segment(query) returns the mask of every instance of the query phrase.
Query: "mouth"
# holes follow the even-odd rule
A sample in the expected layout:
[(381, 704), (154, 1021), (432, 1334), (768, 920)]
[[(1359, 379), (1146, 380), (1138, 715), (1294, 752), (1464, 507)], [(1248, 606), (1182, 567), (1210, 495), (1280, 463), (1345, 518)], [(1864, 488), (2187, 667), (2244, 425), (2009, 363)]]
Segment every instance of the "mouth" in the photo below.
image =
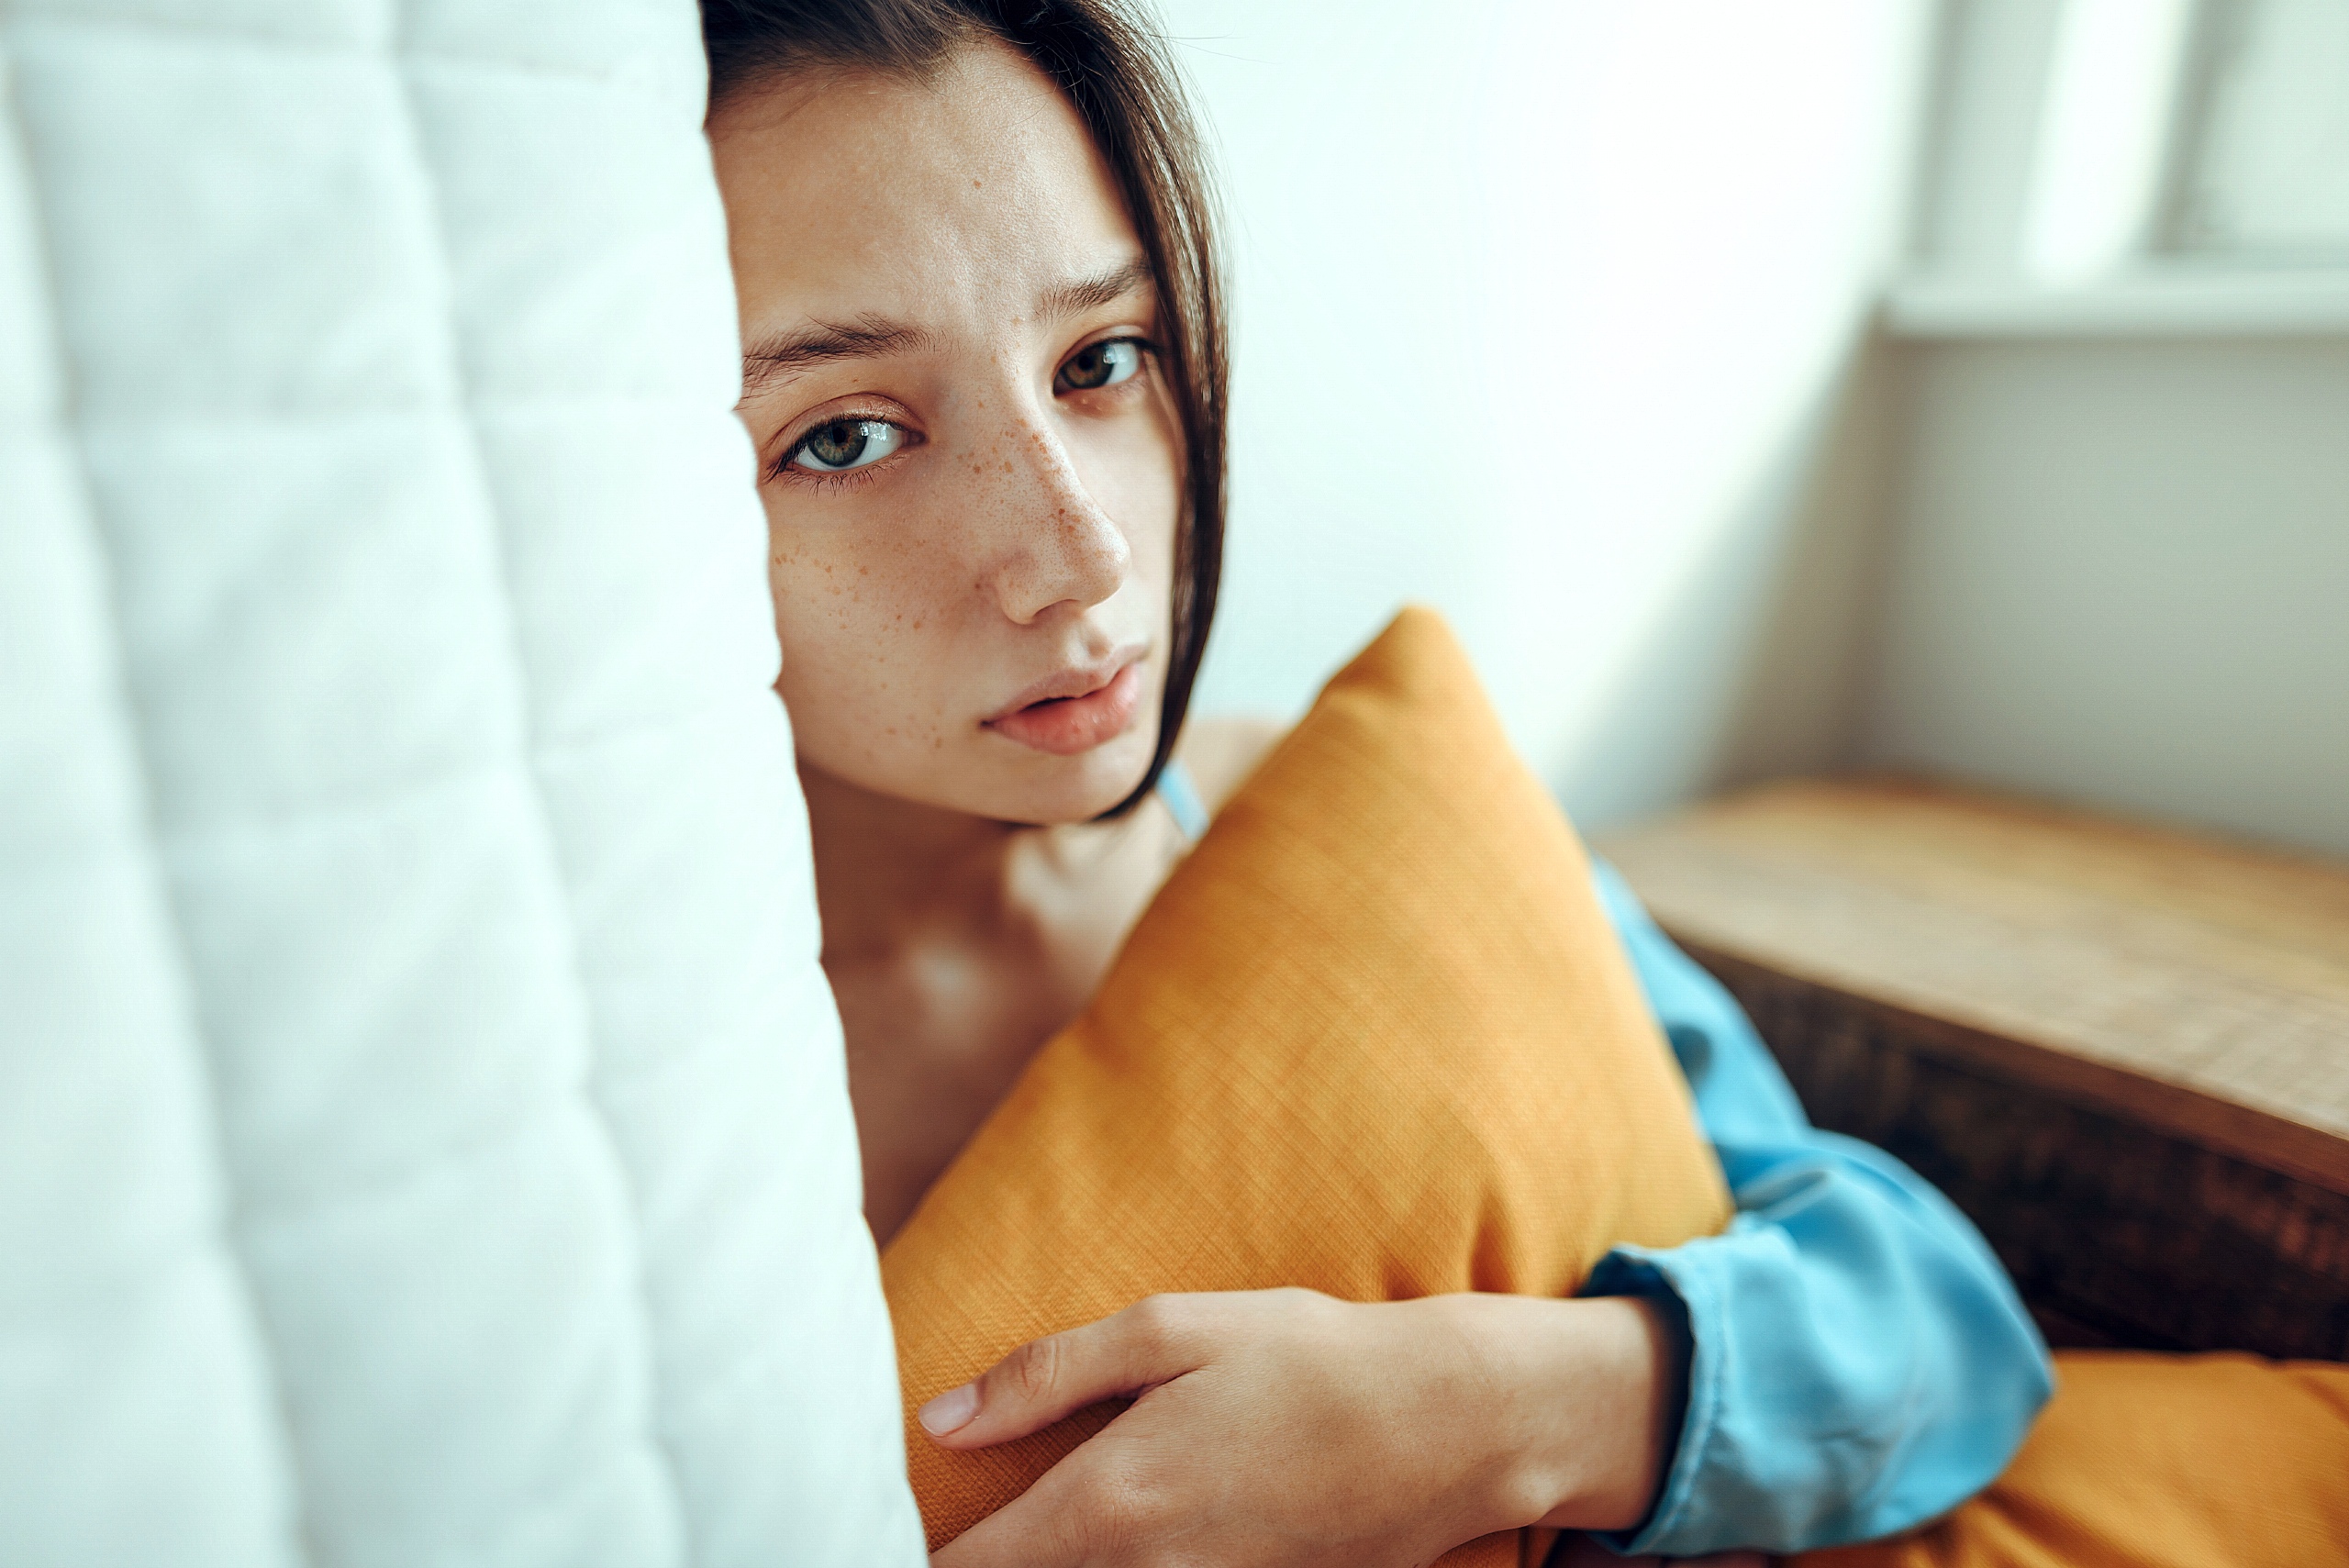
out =
[(984, 722), (983, 727), (1019, 744), (1056, 756), (1079, 755), (1125, 733), (1141, 705), (1142, 657), (1133, 652), (1116, 665), (1063, 672), (1027, 689), (1008, 708)]

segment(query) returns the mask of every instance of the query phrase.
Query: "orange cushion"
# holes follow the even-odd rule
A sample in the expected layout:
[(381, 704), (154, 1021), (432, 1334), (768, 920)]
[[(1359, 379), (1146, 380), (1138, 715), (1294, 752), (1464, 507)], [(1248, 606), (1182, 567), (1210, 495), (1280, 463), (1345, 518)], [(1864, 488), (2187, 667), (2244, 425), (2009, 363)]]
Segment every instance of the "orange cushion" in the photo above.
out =
[[(1457, 643), (1431, 612), (1408, 610), (1338, 676), (1157, 895), (1085, 1016), (1043, 1048), (1010, 1095), (886, 1249), (882, 1269), (897, 1332), (912, 1475), (934, 1548), (1010, 1500), (1113, 1413), (1102, 1406), (1028, 1440), (975, 1453), (949, 1454), (921, 1434), (910, 1413), (1028, 1340), (1099, 1318), (1154, 1292), (1303, 1286), (1361, 1301), (1473, 1290), (1566, 1296), (1614, 1242), (1672, 1245), (1724, 1225), (1731, 1206), (1679, 1075), (1596, 895), (1583, 849), (1544, 788), (1516, 758)], [(1515, 1562), (1515, 1539), (1494, 1536), (1445, 1562)]]
[(2059, 1389), (2007, 1473), (1987, 1491), (1935, 1525), (1886, 1543), (1802, 1555), (1801, 1568), (2300, 1568), (2349, 1562), (2349, 1365), (2269, 1362), (2241, 1355), (2178, 1357), (2131, 1352), (2068, 1352), (2057, 1357)]

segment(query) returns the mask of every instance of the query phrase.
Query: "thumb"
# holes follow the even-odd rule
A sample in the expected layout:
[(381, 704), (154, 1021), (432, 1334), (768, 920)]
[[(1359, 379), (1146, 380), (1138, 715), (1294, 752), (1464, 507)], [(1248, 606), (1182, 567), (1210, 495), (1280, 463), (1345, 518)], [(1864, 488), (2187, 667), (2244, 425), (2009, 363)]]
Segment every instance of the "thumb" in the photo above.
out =
[(1097, 1322), (1023, 1343), (976, 1380), (934, 1397), (916, 1413), (925, 1430), (944, 1448), (962, 1450), (985, 1447), (1026, 1436), (1103, 1399), (1140, 1394), (1197, 1368), (1197, 1335), (1185, 1331), (1181, 1297), (1152, 1296)]

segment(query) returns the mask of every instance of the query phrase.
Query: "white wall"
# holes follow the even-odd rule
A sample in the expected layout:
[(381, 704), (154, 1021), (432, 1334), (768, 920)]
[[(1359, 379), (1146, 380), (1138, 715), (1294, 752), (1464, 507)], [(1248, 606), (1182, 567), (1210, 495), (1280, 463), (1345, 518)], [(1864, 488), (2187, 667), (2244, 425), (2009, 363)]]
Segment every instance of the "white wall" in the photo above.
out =
[(1861, 736), (1863, 759), (2349, 855), (2349, 339), (2324, 341), (2178, 340), (1943, 343), (1913, 348), (1877, 674)]
[(1165, 0), (1163, 9), (1218, 133), (1230, 200), (1238, 343), (1230, 571), (1200, 709), (1299, 711), (1324, 677), (1407, 597), (1434, 601), (1468, 638), (1520, 741), (1588, 826), (1675, 803), (1733, 777), (1835, 761), (1855, 727), (1885, 400), (1854, 345), (1897, 240), (1928, 16), (1920, 0), (1463, 0), (1442, 9), (1392, 0)]
[[(1868, 688), (1850, 756), (1857, 764), (1912, 769), (2335, 854), (2349, 854), (2349, 249), (2273, 244), (2279, 216), (2299, 213), (2301, 239), (2320, 236), (2342, 186), (2321, 128), (2349, 128), (2326, 74), (2349, 39), (2339, 17), (2289, 6), (2204, 11), (2230, 26), (2179, 40), (2180, 6), (2124, 0), (1945, 0), (1911, 272), (1889, 317), (1910, 339), (1883, 352), (1889, 439), (1878, 460), (1886, 543)], [(2099, 269), (2048, 289), (2038, 229), (2050, 216), (2065, 219), (2074, 144), (2119, 139), (2173, 165), (2139, 193), (2142, 211)], [(2110, 156), (2087, 172), (2117, 190)]]

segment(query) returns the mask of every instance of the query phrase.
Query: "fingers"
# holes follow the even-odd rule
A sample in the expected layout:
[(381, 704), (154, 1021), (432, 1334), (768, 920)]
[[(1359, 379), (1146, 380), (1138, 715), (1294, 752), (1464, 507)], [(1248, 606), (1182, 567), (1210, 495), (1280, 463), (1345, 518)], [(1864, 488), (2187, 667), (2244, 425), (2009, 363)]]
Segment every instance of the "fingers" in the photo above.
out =
[(936, 1396), (917, 1412), (923, 1428), (943, 1446), (957, 1450), (988, 1446), (1035, 1432), (1087, 1406), (1116, 1396), (1136, 1396), (1196, 1368), (1197, 1360), (1185, 1352), (1191, 1337), (1183, 1332), (1181, 1298), (1152, 1296), (1103, 1320), (1023, 1344), (974, 1382)]

